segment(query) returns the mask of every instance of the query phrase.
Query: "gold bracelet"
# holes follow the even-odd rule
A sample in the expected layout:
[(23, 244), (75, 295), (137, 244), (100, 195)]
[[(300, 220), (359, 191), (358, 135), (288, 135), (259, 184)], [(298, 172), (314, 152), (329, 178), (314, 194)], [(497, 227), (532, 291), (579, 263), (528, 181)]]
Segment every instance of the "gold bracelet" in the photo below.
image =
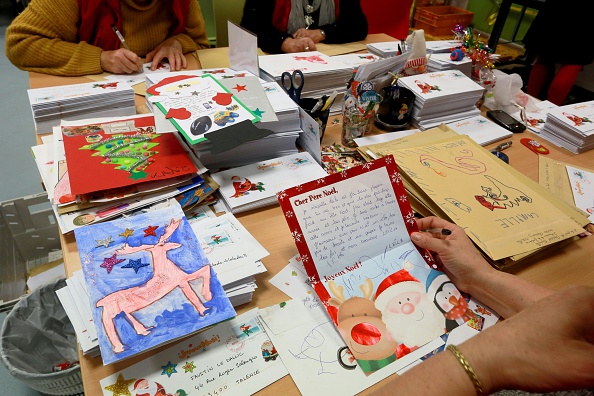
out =
[(466, 373), (471, 380), (474, 386), (477, 395), (481, 396), (484, 394), (482, 388), (481, 383), (478, 377), (472, 368), (469, 363), (459, 349), (454, 344), (449, 344), (446, 349), (452, 352), (457, 359), (463, 367)]

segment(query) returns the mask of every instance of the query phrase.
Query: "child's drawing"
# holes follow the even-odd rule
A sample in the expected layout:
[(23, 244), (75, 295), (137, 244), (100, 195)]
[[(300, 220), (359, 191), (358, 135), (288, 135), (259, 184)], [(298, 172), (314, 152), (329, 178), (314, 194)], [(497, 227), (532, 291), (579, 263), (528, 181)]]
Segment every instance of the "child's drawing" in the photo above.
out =
[(234, 311), (193, 232), (179, 207), (170, 207), (117, 220), (83, 227), (75, 230), (76, 238), (87, 283), (89, 287), (95, 322), (98, 328), (99, 339), (104, 365), (175, 339), (234, 316)]

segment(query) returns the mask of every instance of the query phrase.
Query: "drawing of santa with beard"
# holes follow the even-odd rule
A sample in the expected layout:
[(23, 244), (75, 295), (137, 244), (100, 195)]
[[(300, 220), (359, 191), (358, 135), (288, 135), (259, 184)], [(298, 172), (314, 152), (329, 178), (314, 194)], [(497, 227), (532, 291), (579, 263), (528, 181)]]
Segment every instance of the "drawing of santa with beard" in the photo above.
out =
[(444, 316), (427, 296), (425, 286), (410, 274), (405, 268), (390, 275), (381, 282), (377, 289), (375, 297), (375, 305), (382, 313), (382, 319), (394, 340), (413, 350), (440, 336), (445, 333), (445, 320)]

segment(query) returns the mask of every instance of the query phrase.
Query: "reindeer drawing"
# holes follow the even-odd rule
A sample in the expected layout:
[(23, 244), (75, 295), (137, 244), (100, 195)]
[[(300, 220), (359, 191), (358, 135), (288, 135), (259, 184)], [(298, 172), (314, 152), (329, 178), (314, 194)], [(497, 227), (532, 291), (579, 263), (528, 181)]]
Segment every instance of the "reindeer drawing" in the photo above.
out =
[(116, 254), (122, 255), (131, 254), (142, 251), (148, 251), (152, 257), (153, 275), (145, 284), (116, 291), (98, 300), (96, 304), (96, 308), (103, 307), (102, 316), (103, 327), (115, 353), (124, 352), (124, 347), (115, 327), (114, 320), (115, 316), (123, 312), (132, 325), (136, 333), (142, 335), (148, 335), (151, 330), (134, 318), (133, 313), (154, 303), (178, 287), (201, 315), (205, 315), (207, 309), (189, 283), (195, 280), (202, 279), (201, 295), (205, 301), (209, 301), (213, 298), (210, 288), (211, 267), (207, 264), (198, 270), (191, 273), (186, 273), (167, 257), (167, 252), (182, 246), (180, 243), (167, 242), (182, 221), (172, 219), (170, 224), (165, 227), (165, 232), (154, 245), (142, 245), (134, 247), (126, 244), (121, 248), (116, 250)]
[[(329, 289), (333, 296), (328, 301), (329, 305), (338, 308), (337, 319), (337, 328), (347, 346), (363, 370), (367, 374), (379, 369), (396, 360), (395, 352), (399, 344), (391, 336), (381, 318), (382, 314), (375, 306), (372, 299), (373, 293), (373, 282), (366, 277), (365, 283), (359, 286), (363, 293), (363, 297), (354, 296), (346, 299), (344, 295), (344, 288), (333, 281), (328, 282)], [(339, 362), (344, 368), (348, 368), (340, 358), (342, 348), (338, 351)]]

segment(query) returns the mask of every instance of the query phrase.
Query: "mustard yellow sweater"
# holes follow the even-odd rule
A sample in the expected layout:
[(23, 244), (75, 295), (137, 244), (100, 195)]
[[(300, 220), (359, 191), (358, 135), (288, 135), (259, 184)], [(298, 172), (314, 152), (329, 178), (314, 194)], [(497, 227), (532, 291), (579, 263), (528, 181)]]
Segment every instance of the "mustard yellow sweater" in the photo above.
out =
[[(102, 73), (100, 62), (101, 48), (82, 42), (78, 42), (79, 10), (77, 0), (33, 0), (21, 14), (15, 18), (6, 31), (6, 54), (9, 60), (20, 69), (48, 74), (68, 76), (77, 76)], [(121, 9), (123, 22), (122, 33), (130, 49), (138, 55), (143, 57), (168, 38), (168, 32), (173, 22), (168, 19), (167, 1), (153, 0), (148, 5), (140, 6), (132, 0), (121, 0)], [(206, 36), (203, 18), (197, 0), (190, 1), (185, 33), (172, 36), (182, 44), (184, 54), (203, 48), (208, 48), (208, 40)]]

